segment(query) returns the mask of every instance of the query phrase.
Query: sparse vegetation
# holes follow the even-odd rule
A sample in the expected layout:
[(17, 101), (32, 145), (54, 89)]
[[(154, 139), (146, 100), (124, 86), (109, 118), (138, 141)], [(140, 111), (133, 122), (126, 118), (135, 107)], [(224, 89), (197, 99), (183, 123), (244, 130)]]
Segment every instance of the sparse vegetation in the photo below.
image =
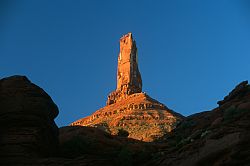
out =
[(129, 136), (129, 132), (123, 129), (119, 129), (117, 135), (123, 137), (128, 137)]
[(200, 138), (204, 138), (205, 137), (212, 132), (209, 130), (207, 130), (203, 132), (202, 133), (200, 137)]

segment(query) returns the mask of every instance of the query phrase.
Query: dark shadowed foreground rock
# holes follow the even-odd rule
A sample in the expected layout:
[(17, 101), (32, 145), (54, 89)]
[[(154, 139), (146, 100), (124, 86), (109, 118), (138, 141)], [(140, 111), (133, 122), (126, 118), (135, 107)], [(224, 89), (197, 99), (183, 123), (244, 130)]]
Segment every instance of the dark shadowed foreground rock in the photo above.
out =
[[(69, 126), (60, 128), (58, 138), (58, 129), (54, 122), (54, 118), (58, 115), (58, 109), (49, 96), (40, 88), (30, 82), (26, 77), (16, 76), (0, 80), (0, 165), (9, 165), (64, 166), (78, 165), (85, 166), (167, 166), (238, 166), (250, 166), (250, 86), (245, 82), (240, 84), (221, 102), (219, 102), (219, 106), (211, 111), (202, 112), (187, 117), (177, 124), (176, 128), (162, 137), (153, 142), (144, 142), (127, 137), (129, 133), (120, 129), (118, 135), (112, 135), (97, 127), (75, 126)], [(150, 123), (153, 121), (146, 121)]]
[(237, 86), (224, 99), (225, 100), (218, 102), (219, 106), (211, 111), (202, 112), (189, 116), (183, 121), (169, 134), (159, 140), (159, 142), (166, 142), (168, 146), (154, 154), (154, 159), (146, 164), (148, 165), (165, 166), (165, 165), (172, 166), (230, 166), (235, 165), (246, 166), (250, 166), (250, 91), (250, 85), (247, 84), (246, 80)]
[[(103, 166), (135, 166), (142, 165), (151, 158), (151, 153), (154, 153), (160, 147), (152, 143), (144, 142), (137, 140), (125, 137), (123, 135), (119, 136), (110, 134), (100, 129), (95, 127), (77, 126), (69, 126), (60, 128), (60, 133), (59, 137), (60, 145), (60, 157), (62, 157), (65, 165)], [(40, 163), (44, 163), (41, 160)]]
[(55, 123), (54, 119), (58, 114), (58, 108), (52, 100), (44, 90), (32, 83), (24, 76), (11, 76), (13, 77), (4, 78), (0, 80), (0, 142), (0, 158), (1, 162), (7, 161), (10, 162), (10, 161), (14, 162), (14, 159), (23, 158), (31, 158), (44, 157), (49, 156), (54, 154), (57, 148), (58, 144), (58, 128)]

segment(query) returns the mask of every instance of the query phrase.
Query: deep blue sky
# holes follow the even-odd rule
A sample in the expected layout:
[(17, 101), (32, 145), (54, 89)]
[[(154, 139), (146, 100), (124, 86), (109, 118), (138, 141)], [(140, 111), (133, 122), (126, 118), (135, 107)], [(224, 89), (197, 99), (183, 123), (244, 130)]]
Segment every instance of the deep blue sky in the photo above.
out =
[(7, 1), (1, 0), (0, 5), (0, 78), (17, 74), (25, 75), (33, 82), (41, 87), (49, 94), (60, 109), (60, 113), (56, 120), (59, 126), (66, 125), (78, 119), (88, 115), (105, 105), (107, 95), (116, 88), (116, 68), (119, 49), (119, 37), (128, 32), (132, 32), (137, 44), (139, 56), (139, 66), (143, 81), (143, 90), (151, 96), (176, 111), (184, 115), (189, 115), (201, 111), (210, 110), (216, 106), (216, 102), (224, 97), (238, 83), (244, 80), (250, 80), (250, 2), (246, 0), (211, 0), (207, 1), (193, 0), (143, 0), (139, 1), (131, 0), (83, 0), (65, 1), (39, 0)]

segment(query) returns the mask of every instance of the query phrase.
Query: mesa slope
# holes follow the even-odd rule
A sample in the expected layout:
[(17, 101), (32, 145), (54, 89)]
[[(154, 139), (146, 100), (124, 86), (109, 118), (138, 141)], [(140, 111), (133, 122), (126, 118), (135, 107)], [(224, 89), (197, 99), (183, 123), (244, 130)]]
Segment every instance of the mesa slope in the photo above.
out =
[(129, 138), (131, 138), (146, 141), (151, 141), (162, 136), (173, 129), (177, 123), (181, 120), (182, 116), (174, 112), (166, 107), (166, 106), (151, 98), (145, 93), (136, 93), (121, 101), (111, 105), (109, 105), (97, 111), (90, 116), (79, 120), (73, 123), (72, 126), (76, 125), (97, 127), (102, 129), (114, 135), (118, 134), (119, 130), (124, 130), (129, 132)]

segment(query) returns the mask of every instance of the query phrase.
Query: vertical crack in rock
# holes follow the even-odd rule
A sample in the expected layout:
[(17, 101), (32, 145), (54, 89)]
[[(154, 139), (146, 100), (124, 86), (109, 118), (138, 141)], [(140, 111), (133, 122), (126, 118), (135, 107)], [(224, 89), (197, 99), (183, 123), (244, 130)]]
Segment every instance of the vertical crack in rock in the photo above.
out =
[(109, 105), (121, 100), (125, 98), (129, 95), (142, 92), (142, 81), (138, 66), (138, 60), (137, 49), (135, 40), (133, 40), (132, 33), (129, 33), (125, 35), (120, 39), (120, 52), (118, 56), (117, 77), (117, 87), (115, 91), (111, 93), (108, 97), (107, 105)]

